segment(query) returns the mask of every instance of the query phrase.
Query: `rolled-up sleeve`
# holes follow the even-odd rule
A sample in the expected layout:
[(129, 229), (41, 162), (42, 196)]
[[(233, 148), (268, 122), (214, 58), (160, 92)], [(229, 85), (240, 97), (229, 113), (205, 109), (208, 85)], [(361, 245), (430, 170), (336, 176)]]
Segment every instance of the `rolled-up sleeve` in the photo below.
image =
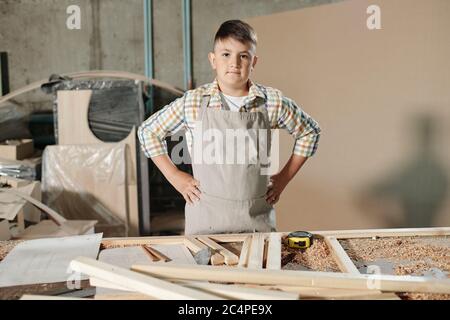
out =
[(145, 154), (149, 158), (164, 154), (168, 154), (167, 145), (165, 138), (172, 135), (185, 128), (184, 113), (184, 109), (185, 95), (175, 100), (171, 103), (152, 115), (146, 120), (141, 125), (138, 129), (137, 135), (141, 145), (141, 147)]
[(318, 123), (298, 106), (293, 100), (283, 96), (278, 115), (278, 127), (286, 130), (295, 138), (295, 144), (293, 150), (294, 154), (306, 157), (310, 157), (314, 155), (317, 150), (321, 131)]

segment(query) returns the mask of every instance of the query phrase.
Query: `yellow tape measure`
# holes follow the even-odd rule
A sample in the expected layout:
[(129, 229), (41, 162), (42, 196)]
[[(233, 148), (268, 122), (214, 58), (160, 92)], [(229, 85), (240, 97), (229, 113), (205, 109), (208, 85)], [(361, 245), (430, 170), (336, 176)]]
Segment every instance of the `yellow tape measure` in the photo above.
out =
[(288, 243), (289, 247), (294, 248), (305, 249), (311, 246), (312, 244), (313, 239), (313, 235), (309, 232), (303, 231), (294, 231), (296, 232), (289, 233), (288, 236)]

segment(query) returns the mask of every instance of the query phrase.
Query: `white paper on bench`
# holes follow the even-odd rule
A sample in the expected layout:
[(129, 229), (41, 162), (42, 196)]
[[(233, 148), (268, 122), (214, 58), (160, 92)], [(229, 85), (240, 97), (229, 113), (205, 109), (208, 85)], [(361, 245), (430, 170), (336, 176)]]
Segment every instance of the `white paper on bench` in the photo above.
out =
[[(77, 257), (82, 256), (90, 257), (96, 260), (102, 238), (102, 233), (97, 234), (66, 237), (29, 240), (18, 244), (5, 258), (0, 264), (0, 287), (30, 284), (64, 282), (70, 279), (71, 273), (68, 269), (70, 262)], [(84, 274), (80, 279), (88, 279)]]

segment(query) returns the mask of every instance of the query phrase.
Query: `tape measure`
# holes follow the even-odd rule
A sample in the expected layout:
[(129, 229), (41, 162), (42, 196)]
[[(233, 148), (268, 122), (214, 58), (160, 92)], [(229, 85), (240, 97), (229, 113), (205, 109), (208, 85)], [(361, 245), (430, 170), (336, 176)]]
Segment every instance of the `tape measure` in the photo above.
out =
[(288, 243), (289, 247), (294, 248), (305, 249), (311, 246), (312, 244), (313, 239), (313, 235), (309, 232), (303, 231), (294, 231), (296, 232), (289, 233), (288, 236)]

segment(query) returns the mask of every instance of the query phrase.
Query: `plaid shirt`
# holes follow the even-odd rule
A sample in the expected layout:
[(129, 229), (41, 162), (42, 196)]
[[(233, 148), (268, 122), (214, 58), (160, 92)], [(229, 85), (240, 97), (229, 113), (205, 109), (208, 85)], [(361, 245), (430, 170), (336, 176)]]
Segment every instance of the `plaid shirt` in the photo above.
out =
[[(217, 80), (213, 82), (206, 84), (194, 90), (187, 91), (184, 95), (150, 116), (138, 129), (138, 136), (141, 146), (147, 157), (153, 157), (168, 153), (165, 138), (175, 134), (181, 130), (185, 130), (186, 142), (190, 151), (192, 146), (194, 124), (201, 107), (202, 96), (210, 95), (210, 101), (208, 107), (220, 109), (222, 105)], [(306, 157), (312, 156), (317, 150), (320, 133), (320, 128), (317, 122), (306, 113), (292, 100), (286, 97), (277, 89), (261, 86), (250, 81), (249, 94), (244, 101), (245, 105), (240, 111), (246, 111), (251, 112), (256, 111), (259, 104), (257, 99), (265, 99), (270, 123), (272, 129), (285, 129), (295, 138), (295, 144), (293, 150), (294, 154)]]

